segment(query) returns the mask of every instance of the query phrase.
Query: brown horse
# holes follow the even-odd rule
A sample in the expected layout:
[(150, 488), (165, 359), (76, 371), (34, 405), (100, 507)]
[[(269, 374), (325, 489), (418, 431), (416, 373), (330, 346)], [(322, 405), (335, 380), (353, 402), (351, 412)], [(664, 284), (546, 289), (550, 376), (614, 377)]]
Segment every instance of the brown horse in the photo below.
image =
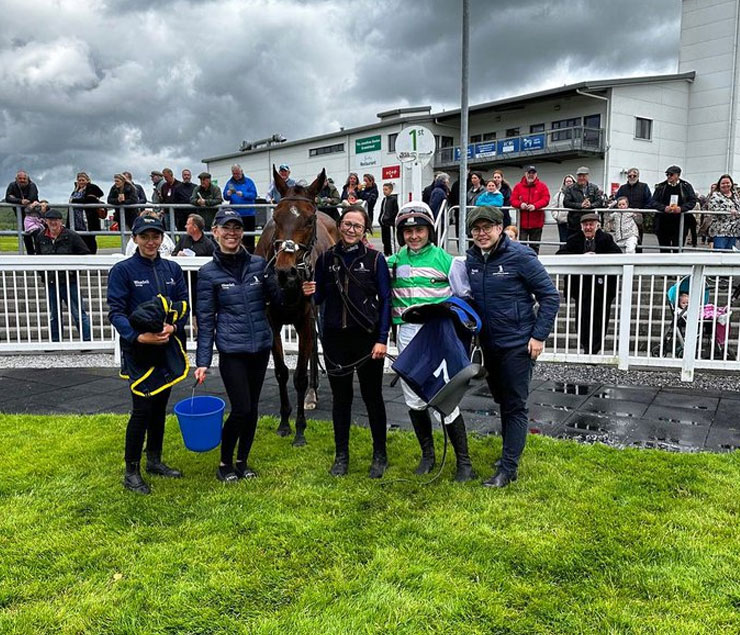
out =
[[(306, 443), (305, 434), (306, 422), (304, 409), (314, 409), (317, 402), (318, 374), (318, 353), (316, 343), (315, 313), (312, 302), (302, 294), (302, 283), (313, 278), (315, 262), (319, 255), (338, 241), (337, 224), (327, 215), (316, 210), (315, 199), (324, 184), (327, 175), (323, 169), (311, 185), (307, 187), (297, 185), (289, 188), (273, 164), (273, 177), (281, 198), (273, 212), (272, 219), (267, 222), (259, 240), (255, 253), (267, 259), (267, 275), (275, 275), (283, 296), (281, 305), (270, 304), (267, 313), (274, 335), (272, 352), (281, 399), (279, 435), (288, 436), (291, 432), (289, 419), (291, 408), (287, 387), (289, 372), (284, 360), (281, 330), (284, 325), (293, 325), (299, 337), (299, 351), (294, 377), (294, 385), (297, 395), (296, 432), (293, 445), (300, 446)], [(310, 388), (308, 370), (309, 361), (311, 365)]]

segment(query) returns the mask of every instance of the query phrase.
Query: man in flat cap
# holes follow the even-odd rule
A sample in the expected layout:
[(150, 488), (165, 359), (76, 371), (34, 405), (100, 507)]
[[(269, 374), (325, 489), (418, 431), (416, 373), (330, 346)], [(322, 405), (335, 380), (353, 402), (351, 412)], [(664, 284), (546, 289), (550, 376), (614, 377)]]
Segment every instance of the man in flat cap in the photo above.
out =
[(199, 208), (198, 213), (203, 217), (206, 231), (210, 231), (218, 207), (223, 201), (222, 195), (219, 187), (212, 183), (211, 173), (206, 172), (201, 172), (198, 176), (200, 182), (199, 186), (195, 188), (191, 197), (191, 204)]
[(654, 209), (658, 211), (656, 218), (656, 234), (662, 252), (675, 252), (680, 244), (679, 232), (681, 214), (686, 219), (697, 203), (697, 196), (691, 184), (680, 178), (681, 168), (676, 165), (671, 165), (665, 170), (666, 180), (656, 185), (650, 205)]
[[(506, 486), (517, 479), (519, 460), (526, 442), (528, 419), (527, 401), (533, 368), (552, 329), (559, 307), (559, 294), (548, 274), (532, 249), (509, 238), (503, 231), (503, 213), (499, 208), (484, 206), (474, 209), (467, 217), (467, 229), (475, 245), (467, 251), (465, 263), (473, 301), (483, 320), (481, 340), (485, 368), (488, 372), (487, 380), (495, 402), (500, 406), (503, 445), (501, 458), (494, 476), (484, 482), (485, 486), (499, 488)], [(535, 300), (540, 306), (535, 314)]]
[(575, 211), (568, 212), (568, 227), (569, 237), (580, 232), (580, 220), (583, 215), (595, 209), (605, 207), (605, 198), (603, 192), (594, 184), (590, 182), (590, 172), (589, 168), (585, 166), (580, 166), (576, 172), (576, 183), (566, 190), (563, 200), (563, 206)]
[[(576, 306), (579, 326), (579, 340), (586, 354), (596, 354), (600, 352), (605, 338), (612, 304), (616, 296), (617, 284), (617, 276), (582, 274), (569, 274), (566, 280), (566, 294), (570, 296)], [(622, 254), (621, 250), (611, 235), (600, 229), (599, 216), (594, 213), (587, 213), (580, 218), (581, 230), (569, 238), (565, 245), (558, 250), (557, 254)]]

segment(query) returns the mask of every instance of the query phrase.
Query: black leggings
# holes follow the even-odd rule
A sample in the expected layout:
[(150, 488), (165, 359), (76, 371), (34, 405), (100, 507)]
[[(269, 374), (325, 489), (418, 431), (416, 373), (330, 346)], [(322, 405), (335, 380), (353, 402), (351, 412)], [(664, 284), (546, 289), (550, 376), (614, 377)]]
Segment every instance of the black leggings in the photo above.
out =
[[(382, 393), (382, 386), (384, 359), (376, 360), (368, 359), (357, 370), (361, 395), (367, 410), (372, 438), (374, 452), (386, 453), (386, 413)], [(331, 373), (336, 364), (345, 365), (355, 361), (370, 353), (377, 340), (375, 334), (369, 334), (361, 329), (346, 329), (326, 330), (322, 341), (327, 371)], [(333, 397), (332, 413), (336, 448), (336, 453), (348, 453), (353, 395), (353, 382), (354, 372), (341, 376), (328, 375)]]
[(237, 462), (246, 462), (255, 436), (258, 417), (258, 402), (268, 363), (270, 349), (255, 353), (219, 353), (219, 369), (232, 409), (222, 429), (221, 462), (226, 465), (232, 465), (234, 450), (238, 439)]
[(165, 424), (166, 409), (171, 391), (169, 388), (151, 397), (143, 397), (132, 394), (133, 403), (132, 412), (127, 427), (125, 443), (125, 462), (140, 462), (145, 438), (147, 442), (147, 454), (161, 456)]

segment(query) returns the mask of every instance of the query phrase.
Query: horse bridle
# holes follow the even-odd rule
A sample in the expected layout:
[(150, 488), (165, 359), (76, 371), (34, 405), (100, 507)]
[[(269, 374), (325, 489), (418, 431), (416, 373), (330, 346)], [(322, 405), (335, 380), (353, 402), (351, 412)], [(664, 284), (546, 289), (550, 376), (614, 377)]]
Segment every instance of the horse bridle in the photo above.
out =
[(313, 201), (306, 197), (293, 196), (281, 198), (280, 202), (287, 201), (305, 202), (310, 204), (314, 210), (314, 214), (310, 217), (310, 221), (312, 232), (309, 240), (304, 244), (291, 239), (277, 240), (273, 242), (274, 253), (267, 264), (267, 268), (274, 267), (275, 260), (281, 252), (290, 253), (300, 252), (300, 259), (297, 255), (295, 266), (298, 273), (298, 277), (303, 281), (310, 281), (313, 277), (313, 267), (310, 261), (310, 257), (317, 240), (317, 220), (316, 207)]

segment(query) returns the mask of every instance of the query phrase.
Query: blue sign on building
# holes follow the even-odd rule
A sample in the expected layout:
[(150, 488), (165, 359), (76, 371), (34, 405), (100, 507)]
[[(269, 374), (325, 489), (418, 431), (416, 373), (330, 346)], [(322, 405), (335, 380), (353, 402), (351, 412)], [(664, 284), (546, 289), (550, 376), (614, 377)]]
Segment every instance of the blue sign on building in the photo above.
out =
[(534, 135), (525, 136), (520, 139), (522, 140), (521, 149), (524, 151), (531, 151), (542, 150), (545, 148), (546, 140), (546, 134), (536, 134)]
[[(467, 155), (468, 159), (473, 159), (475, 147), (474, 144), (469, 144), (467, 150)], [(460, 152), (460, 146), (456, 147), (455, 146), (454, 159), (455, 162), (459, 162), (461, 157)]]
[(475, 153), (476, 158), (486, 158), (496, 156), (496, 141), (485, 142), (476, 144)]
[(506, 139), (498, 142), (498, 153), (501, 154), (515, 153), (520, 151), (520, 140), (519, 136), (514, 138)]

